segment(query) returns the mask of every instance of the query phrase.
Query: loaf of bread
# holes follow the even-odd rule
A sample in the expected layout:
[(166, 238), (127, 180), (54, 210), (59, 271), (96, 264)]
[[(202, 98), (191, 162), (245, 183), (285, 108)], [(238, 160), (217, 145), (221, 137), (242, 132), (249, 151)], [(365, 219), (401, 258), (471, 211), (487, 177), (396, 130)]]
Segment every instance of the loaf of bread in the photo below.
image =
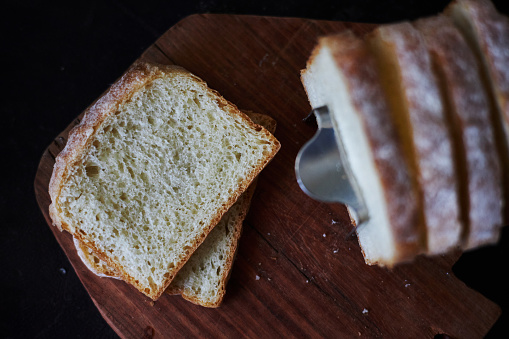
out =
[(411, 183), (409, 166), (404, 158), (401, 143), (391, 116), (388, 103), (383, 93), (379, 74), (373, 57), (364, 41), (356, 37), (349, 31), (341, 34), (320, 38), (308, 61), (306, 69), (301, 72), (303, 84), (312, 108), (328, 105), (338, 140), (345, 149), (346, 156), (345, 163), (349, 165), (358, 185), (369, 212), (369, 220), (357, 228), (357, 233), (366, 263), (390, 266), (409, 260), (422, 251), (425, 234), (419, 213), (420, 209), (419, 191)]
[(509, 19), (499, 14), (490, 0), (454, 0), (442, 14), (414, 21), (381, 25), (360, 39), (348, 32), (320, 38), (302, 74), (302, 80), (312, 107), (327, 106), (331, 110), (338, 144), (346, 150), (344, 161), (350, 168), (368, 210), (369, 220), (356, 229), (366, 263), (390, 266), (413, 258), (416, 254), (439, 255), (458, 248), (468, 250), (498, 242), (503, 224), (509, 221), (509, 163)]
[(50, 214), (54, 224), (70, 233), (120, 274), (123, 279), (154, 300), (161, 295), (184, 264), (212, 229), (279, 149), (279, 142), (264, 128), (255, 124), (232, 104), (211, 89), (200, 79), (180, 67), (137, 63), (87, 110), (81, 123), (70, 132), (67, 145), (57, 158), (49, 188), (51, 200)]
[(383, 86), (397, 130), (401, 136), (404, 154), (410, 165), (414, 189), (421, 191), (423, 216), (426, 227), (426, 253), (431, 254), (443, 253), (459, 245), (461, 232), (460, 212), (458, 200), (458, 186), (452, 149), (452, 137), (448, 127), (444, 105), (440, 95), (438, 82), (432, 71), (432, 65), (422, 35), (408, 22), (379, 26), (367, 38), (370, 49), (375, 55)]
[[(257, 178), (221, 219), (197, 250), (193, 254), (176, 276), (165, 292), (172, 294), (180, 294), (186, 299), (196, 304), (207, 307), (218, 307), (221, 303), (225, 294), (226, 284), (230, 273), (242, 228), (242, 223), (247, 213), (256, 183)], [(80, 258), (90, 270), (99, 276), (106, 277), (119, 278), (120, 274), (95, 255), (93, 251), (78, 241), (74, 242)], [(252, 112), (245, 112), (253, 122), (264, 127), (274, 134), (276, 124), (275, 120), (266, 115)]]
[(505, 224), (509, 223), (509, 207), (507, 203), (509, 199), (509, 65), (509, 18), (499, 13), (489, 0), (454, 0), (444, 11), (453, 21), (465, 38), (476, 55), (481, 66), (482, 74), (482, 79), (488, 89), (490, 104), (492, 108), (492, 117), (498, 153), (501, 160), (502, 171), (503, 175), (502, 180), (503, 193), (505, 202)]
[(469, 249), (498, 242), (502, 222), (502, 210), (501, 173), (489, 108), (487, 93), (482, 83), (479, 66), (474, 54), (459, 31), (448, 17), (441, 15), (415, 21), (415, 25), (423, 35), (433, 64), (434, 73), (439, 81), (441, 92), (453, 137), (454, 159), (456, 163), (456, 173), (458, 180), (461, 217), (464, 228), (462, 234), (462, 249)]

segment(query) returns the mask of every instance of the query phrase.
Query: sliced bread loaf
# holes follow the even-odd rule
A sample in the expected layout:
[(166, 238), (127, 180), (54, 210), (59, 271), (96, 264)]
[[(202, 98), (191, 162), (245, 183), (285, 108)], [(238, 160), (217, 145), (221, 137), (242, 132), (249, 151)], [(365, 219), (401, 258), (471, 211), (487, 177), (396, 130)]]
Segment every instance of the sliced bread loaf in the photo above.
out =
[(454, 23), (462, 33), (479, 60), (482, 72), (482, 78), (488, 91), (492, 112), (492, 117), (497, 147), (501, 161), (503, 177), (503, 193), (505, 202), (505, 224), (509, 223), (509, 92), (509, 18), (499, 13), (489, 0), (455, 0), (443, 11), (452, 19)]
[[(221, 303), (225, 294), (226, 284), (230, 273), (242, 228), (242, 223), (247, 213), (256, 183), (257, 178), (221, 219), (197, 250), (193, 254), (178, 273), (165, 292), (172, 294), (180, 294), (186, 299), (201, 306), (210, 307), (218, 307)], [(76, 249), (82, 260), (91, 271), (100, 276), (105, 277), (119, 278), (120, 274), (95, 255), (93, 251), (78, 241), (75, 241)], [(277, 123), (267, 115), (250, 112), (245, 112), (255, 123), (265, 127), (273, 134)]]
[(462, 235), (462, 248), (467, 249), (498, 242), (502, 220), (502, 201), (500, 165), (496, 147), (486, 91), (482, 84), (479, 67), (476, 58), (463, 37), (448, 17), (440, 15), (416, 21), (415, 25), (423, 35), (432, 61), (434, 72), (439, 82), (445, 108), (454, 139), (453, 145), (458, 179), (460, 204), (462, 219), (465, 228)]
[(54, 224), (67, 231), (90, 248), (108, 265), (120, 273), (123, 279), (154, 300), (160, 296), (184, 264), (210, 231), (279, 149), (279, 142), (265, 129), (255, 124), (234, 106), (208, 87), (203, 81), (180, 67), (137, 63), (87, 110), (81, 123), (71, 131), (66, 147), (57, 158), (49, 188), (51, 199), (50, 214)]
[(431, 61), (422, 35), (408, 22), (379, 26), (367, 38), (371, 51), (375, 54), (384, 89), (389, 101), (390, 110), (398, 131), (402, 137), (403, 151), (410, 164), (414, 189), (420, 190), (422, 198), (422, 207), (427, 233), (426, 245), (428, 254), (439, 254), (459, 245), (461, 230), (457, 179), (453, 160), (452, 141), (437, 81), (432, 71)]
[(362, 194), (369, 213), (369, 220), (357, 228), (358, 238), (366, 263), (390, 266), (400, 262), (412, 259), (415, 255), (421, 252), (424, 235), (422, 222), (419, 216), (420, 205), (418, 191), (411, 184), (409, 167), (403, 156), (399, 139), (389, 111), (389, 106), (383, 94), (379, 74), (376, 68), (375, 61), (364, 42), (349, 32), (339, 34), (321, 38), (308, 61), (306, 69), (302, 71), (302, 81), (307, 93), (310, 104), (314, 108), (325, 105), (329, 108), (338, 140), (344, 147), (348, 163)]

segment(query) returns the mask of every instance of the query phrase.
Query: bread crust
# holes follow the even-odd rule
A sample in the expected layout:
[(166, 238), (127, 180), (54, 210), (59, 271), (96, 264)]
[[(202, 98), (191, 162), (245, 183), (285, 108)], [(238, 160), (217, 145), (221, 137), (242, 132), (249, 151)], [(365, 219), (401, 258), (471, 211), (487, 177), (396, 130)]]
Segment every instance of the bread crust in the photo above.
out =
[(434, 70), (440, 80), (444, 98), (450, 118), (450, 124), (455, 140), (456, 167), (459, 179), (460, 205), (462, 209), (463, 221), (466, 227), (462, 235), (462, 248), (467, 249), (498, 241), (502, 219), (502, 199), (500, 163), (497, 155), (494, 134), (490, 119), (489, 106), (485, 88), (483, 88), (479, 68), (475, 56), (462, 36), (450, 19), (445, 16), (436, 16), (419, 20), (414, 24), (422, 33), (434, 64)]
[[(142, 62), (137, 62), (92, 105), (87, 109), (81, 123), (73, 128), (69, 134), (67, 144), (57, 157), (49, 186), (49, 192), (52, 202), (49, 208), (50, 216), (55, 226), (70, 233), (81, 242), (91, 249), (111, 267), (121, 273), (123, 279), (154, 300), (158, 298), (168, 286), (178, 271), (219, 221), (223, 215), (258, 174), (276, 154), (280, 147), (279, 142), (264, 128), (254, 123), (234, 105), (222, 97), (218, 92), (207, 87), (206, 83), (181, 67), (172, 65), (159, 65)], [(238, 189), (233, 193), (225, 204), (217, 212), (210, 223), (204, 227), (202, 233), (193, 243), (190, 250), (182, 254), (174, 268), (168, 269), (169, 277), (157, 290), (149, 292), (144, 291), (147, 286), (143, 286), (127, 273), (120, 263), (114, 261), (105, 253), (100, 250), (93, 240), (80, 232), (79, 228), (67, 224), (60, 215), (59, 207), (57, 203), (63, 186), (78, 162), (82, 159), (90, 145), (98, 128), (107, 118), (115, 113), (121, 105), (129, 101), (135, 93), (159, 77), (174, 76), (179, 74), (190, 77), (212, 97), (217, 101), (218, 105), (227, 111), (236, 119), (258, 131), (271, 141), (273, 146), (271, 152), (264, 158), (260, 164), (249, 173), (239, 185)]]
[(374, 261), (366, 256), (365, 249), (361, 248), (366, 261), (370, 265), (375, 264), (391, 266), (399, 262), (412, 260), (422, 249), (423, 229), (419, 216), (419, 198), (417, 193), (410, 183), (410, 175), (408, 166), (403, 157), (399, 139), (389, 113), (388, 107), (380, 86), (380, 81), (375, 65), (375, 61), (362, 40), (349, 32), (321, 38), (308, 61), (308, 66), (313, 63), (321, 48), (327, 47), (331, 50), (336, 64), (345, 75), (351, 100), (362, 120), (364, 131), (370, 145), (373, 159), (383, 187), (390, 224), (395, 243), (395, 256), (386, 262)]
[(89, 248), (83, 243), (74, 237), (73, 238), (73, 242), (76, 249), (78, 255), (87, 268), (93, 273), (100, 277), (105, 277), (117, 279), (120, 279), (120, 273), (114, 269), (105, 265), (103, 262), (100, 268), (94, 261), (94, 257), (98, 258), (94, 251)]

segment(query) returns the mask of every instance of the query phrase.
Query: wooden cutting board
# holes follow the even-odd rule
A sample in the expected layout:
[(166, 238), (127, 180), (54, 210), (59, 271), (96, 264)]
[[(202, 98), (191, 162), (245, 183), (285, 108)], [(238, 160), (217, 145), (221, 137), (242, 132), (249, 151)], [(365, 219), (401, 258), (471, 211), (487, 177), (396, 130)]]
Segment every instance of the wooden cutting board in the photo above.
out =
[(355, 236), (346, 238), (351, 228), (343, 205), (315, 202), (301, 191), (295, 179), (294, 163), (298, 150), (316, 131), (316, 127), (302, 122), (310, 108), (299, 78), (318, 36), (347, 29), (363, 34), (373, 29), (375, 25), (319, 21), (303, 19), (224, 15), (193, 15), (183, 20), (166, 32), (140, 57), (145, 60), (181, 65), (197, 75), (240, 108), (268, 114), (278, 121), (276, 136), (283, 146), (277, 156), (261, 174), (250, 212), (244, 224), (244, 230), (224, 302), (219, 309), (207, 309), (190, 303), (177, 296), (163, 295), (158, 301), (153, 302), (122, 281), (98, 277), (88, 271), (78, 258), (69, 234), (60, 232), (52, 226), (48, 214), (49, 196), (47, 190), (55, 157), (64, 146), (68, 132), (79, 121), (79, 117), (49, 145), (42, 157), (35, 181), (36, 197), (44, 216), (92, 299), (105, 319), (120, 336), (126, 338), (139, 338), (187, 336), (212, 337), (386, 337), (433, 338), (437, 333), (459, 338), (473, 338), (485, 335), (500, 315), (499, 307), (468, 287), (453, 275), (451, 267), (462, 253), (432, 258), (418, 257), (413, 263), (400, 266), (392, 270), (365, 265)]

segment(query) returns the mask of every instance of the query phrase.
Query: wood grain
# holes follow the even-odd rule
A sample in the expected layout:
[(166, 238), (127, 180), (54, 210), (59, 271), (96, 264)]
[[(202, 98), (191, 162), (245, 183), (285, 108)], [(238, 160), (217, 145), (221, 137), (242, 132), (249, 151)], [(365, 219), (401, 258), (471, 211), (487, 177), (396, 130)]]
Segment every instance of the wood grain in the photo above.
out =
[[(318, 21), (302, 19), (223, 15), (195, 15), (186, 18), (166, 32), (140, 57), (144, 60), (181, 65), (205, 80), (213, 88), (241, 108), (269, 114), (278, 121), (276, 136), (281, 142), (282, 149), (260, 176), (252, 206), (244, 225), (244, 230), (223, 305), (217, 309), (208, 309), (194, 305), (177, 296), (164, 295), (154, 303), (124, 282), (95, 276), (86, 269), (77, 256), (70, 235), (50, 226), (92, 299), (107, 322), (122, 338), (141, 338), (187, 336), (206, 337), (395, 337), (430, 338), (442, 333), (458, 338), (475, 338), (484, 336), (500, 315), (499, 307), (468, 287), (453, 275), (451, 267), (461, 254), (457, 252), (433, 258), (419, 257), (413, 263), (400, 266), (392, 270), (365, 265), (355, 237), (346, 238), (351, 228), (344, 205), (318, 203), (307, 197), (299, 188), (295, 179), (294, 162), (298, 150), (315, 133), (316, 128), (302, 121), (310, 109), (299, 76), (318, 36), (349, 29), (361, 35), (373, 29), (374, 25)], [(47, 189), (55, 157), (64, 146), (69, 130), (80, 120), (79, 116), (43, 153), (35, 181), (36, 198), (49, 225), (48, 206), (50, 201)]]

